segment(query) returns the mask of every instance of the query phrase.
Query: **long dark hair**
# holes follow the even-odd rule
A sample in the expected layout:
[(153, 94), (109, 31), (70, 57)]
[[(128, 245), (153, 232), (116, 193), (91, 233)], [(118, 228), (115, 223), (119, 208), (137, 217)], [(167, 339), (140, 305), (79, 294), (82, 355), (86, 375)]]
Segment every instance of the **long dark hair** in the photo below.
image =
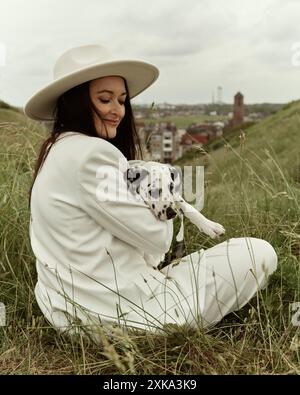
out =
[[(92, 109), (94, 109), (100, 118), (101, 117), (90, 97), (89, 88), (90, 80), (69, 90), (58, 98), (54, 112), (54, 121), (50, 135), (42, 144), (35, 165), (33, 180), (29, 192), (29, 208), (30, 206), (32, 189), (36, 178), (51, 148), (61, 133), (68, 131), (75, 131), (90, 136), (101, 138), (97, 133), (94, 122)], [(108, 141), (119, 149), (128, 160), (136, 159), (138, 155), (142, 160), (142, 153), (140, 140), (136, 129), (134, 116), (129, 97), (127, 94), (125, 102), (125, 114), (117, 129), (117, 135)], [(128, 87), (125, 78), (124, 80), (127, 93)]]

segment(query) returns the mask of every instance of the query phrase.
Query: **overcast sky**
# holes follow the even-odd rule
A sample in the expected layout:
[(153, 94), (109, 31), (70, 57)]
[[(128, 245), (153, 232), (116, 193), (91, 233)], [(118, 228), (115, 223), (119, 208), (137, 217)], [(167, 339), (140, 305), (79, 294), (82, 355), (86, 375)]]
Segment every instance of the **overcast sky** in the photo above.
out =
[(222, 86), (222, 100), (231, 104), (233, 95), (239, 90), (244, 94), (246, 103), (265, 102), (285, 102), (300, 98), (300, 0), (0, 0), (0, 98), (13, 105), (23, 106), (34, 92), (52, 80), (52, 69), (56, 59), (66, 50), (77, 45), (98, 44), (106, 45), (116, 56), (146, 60), (156, 65), (160, 71), (160, 76), (154, 85), (132, 101), (137, 104), (156, 102), (183, 103), (193, 104), (211, 102), (213, 94), (217, 100), (217, 87)]

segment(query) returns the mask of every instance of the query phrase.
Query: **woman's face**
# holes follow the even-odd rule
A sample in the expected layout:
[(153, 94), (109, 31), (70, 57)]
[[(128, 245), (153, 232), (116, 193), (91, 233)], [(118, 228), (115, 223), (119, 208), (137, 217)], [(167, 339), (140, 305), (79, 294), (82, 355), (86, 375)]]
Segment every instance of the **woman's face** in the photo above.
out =
[(93, 115), (95, 127), (99, 136), (103, 138), (113, 139), (117, 133), (117, 126), (119, 125), (125, 114), (125, 100), (127, 94), (123, 78), (116, 76), (110, 76), (93, 80), (90, 82), (89, 89), (91, 99), (103, 121), (98, 117), (93, 108)]

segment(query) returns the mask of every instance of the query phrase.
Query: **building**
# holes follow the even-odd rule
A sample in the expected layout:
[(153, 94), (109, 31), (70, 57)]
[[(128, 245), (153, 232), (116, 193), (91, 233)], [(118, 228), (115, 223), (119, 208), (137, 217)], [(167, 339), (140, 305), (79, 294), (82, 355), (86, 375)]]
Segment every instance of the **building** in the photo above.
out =
[(174, 123), (159, 123), (154, 126), (150, 126), (144, 127), (140, 134), (141, 136), (143, 133), (143, 140), (144, 144), (147, 148), (147, 152), (144, 152), (144, 156), (146, 160), (150, 160), (157, 161), (163, 163), (171, 163), (180, 157), (182, 153), (180, 143), (180, 136)]
[(189, 150), (195, 145), (201, 146), (206, 144), (210, 141), (218, 137), (223, 135), (223, 130), (225, 126), (225, 122), (218, 121), (216, 122), (210, 123), (194, 124), (189, 127), (184, 135), (182, 136), (181, 141), (182, 151), (182, 155)]
[(239, 91), (234, 97), (234, 104), (233, 113), (232, 126), (234, 127), (238, 125), (241, 125), (244, 121), (244, 97)]
[(181, 139), (182, 155), (188, 151), (194, 147), (192, 146), (201, 146), (205, 144), (209, 141), (209, 139), (208, 135), (193, 134), (187, 133), (183, 135)]

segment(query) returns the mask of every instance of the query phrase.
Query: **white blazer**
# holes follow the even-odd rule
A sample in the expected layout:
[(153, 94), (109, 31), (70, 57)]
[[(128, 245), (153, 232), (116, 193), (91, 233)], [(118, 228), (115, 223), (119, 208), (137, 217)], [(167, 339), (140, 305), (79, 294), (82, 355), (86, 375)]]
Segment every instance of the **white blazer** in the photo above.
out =
[[(73, 318), (77, 316), (84, 320), (86, 313), (99, 318), (103, 321), (115, 322), (132, 310), (140, 309), (141, 305), (151, 297), (158, 284), (166, 280), (164, 274), (147, 264), (144, 255), (149, 254), (156, 258), (169, 250), (173, 235), (173, 221), (159, 221), (144, 202), (134, 197), (127, 189), (120, 164), (126, 167), (127, 162), (123, 154), (108, 141), (74, 132), (65, 132), (52, 147), (37, 177), (32, 190), (30, 228), (31, 247), (35, 256), (38, 279), (35, 289), (35, 293), (38, 304), (47, 319), (56, 327), (64, 320), (54, 320), (55, 316), (60, 317), (67, 316)], [(139, 321), (140, 314), (136, 312), (133, 319)]]

